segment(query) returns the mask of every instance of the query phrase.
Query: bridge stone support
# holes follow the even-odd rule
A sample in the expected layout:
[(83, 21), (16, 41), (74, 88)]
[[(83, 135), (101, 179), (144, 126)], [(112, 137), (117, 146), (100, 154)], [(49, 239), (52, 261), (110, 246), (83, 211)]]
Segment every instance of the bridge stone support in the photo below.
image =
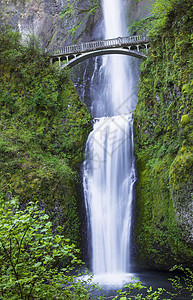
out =
[(146, 48), (146, 53), (148, 53), (148, 44), (144, 44)]
[(61, 57), (59, 55), (58, 59), (59, 63), (59, 67), (61, 67)]

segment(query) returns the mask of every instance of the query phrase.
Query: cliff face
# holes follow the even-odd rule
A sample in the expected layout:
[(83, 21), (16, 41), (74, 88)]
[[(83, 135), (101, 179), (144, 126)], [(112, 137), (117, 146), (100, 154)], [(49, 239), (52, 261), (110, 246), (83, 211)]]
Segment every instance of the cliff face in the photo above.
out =
[(183, 264), (192, 268), (193, 246), (193, 172), (193, 143), (193, 135), (192, 126), (193, 108), (192, 104), (193, 92), (192, 71), (193, 73), (192, 42), (193, 38), (191, 29), (193, 25), (192, 18), (193, 12), (191, 3), (186, 0), (176, 1), (175, 6), (170, 8), (164, 18), (160, 18), (154, 30), (150, 35), (151, 43), (151, 49), (147, 60), (141, 67), (141, 72), (139, 88), (139, 98), (135, 113), (135, 145), (138, 175), (136, 214), (136, 239), (138, 247), (138, 259), (147, 266), (167, 269), (176, 264)]
[(21, 1), (15, 0), (9, 0), (7, 1), (1, 1), (0, 6), (1, 11), (3, 11), (3, 17), (5, 21), (11, 24), (18, 29), (22, 34), (23, 38), (32, 33), (39, 37), (42, 47), (48, 50), (59, 47), (65, 44), (70, 44), (74, 42), (91, 40), (93, 32), (97, 33), (97, 28), (101, 15), (99, 1), (95, 0), (90, 1), (82, 0), (78, 1), (70, 0), (72, 1), (62, 0), (25, 0)]
[[(0, 0), (0, 9), (3, 13), (3, 18), (5, 22), (10, 24), (19, 30), (23, 37), (24, 38), (31, 34), (35, 34), (40, 40), (42, 47), (48, 50), (81, 41), (89, 41), (93, 39), (99, 39), (103, 37), (101, 2), (100, 0), (33, 0), (6, 0), (8, 1)], [(124, 0), (124, 5), (126, 5), (128, 13), (128, 24), (135, 20), (143, 19), (148, 16), (152, 3), (156, 0), (142, 0), (138, 2), (135, 0)]]

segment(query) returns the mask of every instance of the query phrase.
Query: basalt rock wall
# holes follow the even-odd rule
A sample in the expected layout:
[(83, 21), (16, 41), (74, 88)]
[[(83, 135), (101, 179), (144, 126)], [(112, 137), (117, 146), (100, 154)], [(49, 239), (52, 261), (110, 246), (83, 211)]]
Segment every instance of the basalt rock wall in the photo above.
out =
[(42, 47), (50, 51), (54, 48), (57, 48), (66, 44), (70, 44), (81, 41), (86, 41), (91, 39), (94, 31), (97, 35), (97, 30), (96, 28), (101, 18), (101, 14), (99, 1), (90, 1), (82, 0), (78, 1), (56, 0), (25, 0), (21, 1), (15, 0), (8, 0), (6, 1), (1, 1), (0, 6), (5, 22), (10, 24), (19, 30), (24, 38), (31, 34), (35, 34), (40, 40)]

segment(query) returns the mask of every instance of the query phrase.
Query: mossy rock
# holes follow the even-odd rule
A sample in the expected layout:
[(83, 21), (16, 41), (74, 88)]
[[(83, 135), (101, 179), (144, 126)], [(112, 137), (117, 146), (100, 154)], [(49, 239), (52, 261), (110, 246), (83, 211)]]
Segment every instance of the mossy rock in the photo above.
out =
[(187, 115), (183, 115), (181, 118), (181, 122), (182, 126), (185, 126), (190, 123), (190, 119), (189, 115), (185, 114)]

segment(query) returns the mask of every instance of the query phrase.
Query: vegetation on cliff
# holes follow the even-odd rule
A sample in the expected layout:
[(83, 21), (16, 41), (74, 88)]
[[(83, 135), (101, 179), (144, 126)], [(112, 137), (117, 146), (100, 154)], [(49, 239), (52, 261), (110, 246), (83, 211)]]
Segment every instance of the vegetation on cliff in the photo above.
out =
[[(135, 112), (135, 149), (138, 174), (137, 193), (136, 216), (137, 220), (136, 231), (139, 259), (148, 266), (168, 269), (174, 264), (184, 264), (192, 267), (193, 247), (193, 192), (192, 188), (193, 152), (193, 137), (192, 124), (193, 110), (192, 106), (193, 92), (193, 59), (192, 55), (193, 45), (193, 7), (190, 0), (170, 0), (164, 1), (157, 0), (153, 9), (156, 14), (145, 20), (146, 28), (150, 28), (149, 35), (151, 42), (151, 48), (147, 60), (141, 65), (141, 74), (139, 86), (139, 100)], [(138, 25), (134, 24), (135, 29), (142, 29), (142, 20)]]
[(77, 242), (80, 240), (80, 223), (78, 215), (78, 204), (80, 200), (79, 189), (79, 172), (81, 163), (83, 159), (85, 142), (91, 127), (90, 121), (91, 119), (85, 106), (79, 99), (69, 78), (67, 71), (59, 72), (56, 67), (51, 65), (47, 56), (40, 51), (36, 40), (32, 35), (27, 45), (21, 45), (19, 34), (5, 26), (1, 26), (0, 37), (0, 160), (0, 191), (9, 199), (14, 196), (19, 196), (20, 201), (25, 204), (30, 201), (37, 201), (50, 214), (56, 225), (64, 224), (65, 236)]

